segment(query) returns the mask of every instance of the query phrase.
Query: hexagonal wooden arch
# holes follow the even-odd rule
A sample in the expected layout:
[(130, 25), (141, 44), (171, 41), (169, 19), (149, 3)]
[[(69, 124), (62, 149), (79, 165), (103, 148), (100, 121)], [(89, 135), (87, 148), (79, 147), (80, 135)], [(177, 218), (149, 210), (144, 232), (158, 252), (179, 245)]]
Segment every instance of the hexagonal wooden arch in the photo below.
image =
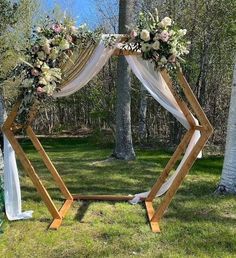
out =
[[(4, 124), (2, 130), (8, 139), (12, 146), (25, 171), (30, 178), (52, 216), (53, 220), (49, 228), (52, 229), (59, 229), (63, 219), (73, 202), (77, 200), (128, 201), (134, 198), (132, 196), (100, 195), (72, 195), (69, 191), (41, 144), (37, 137), (33, 131), (31, 126), (37, 111), (31, 110), (30, 121), (26, 126), (16, 124), (15, 121), (20, 104), (20, 102), (17, 102)], [(152, 188), (147, 198), (142, 199), (145, 203), (147, 213), (151, 228), (153, 232), (160, 232), (159, 224), (162, 217), (171, 202), (173, 197), (197, 158), (198, 154), (203, 148), (213, 131), (213, 129), (210, 123), (180, 69), (179, 68), (177, 75), (179, 83), (191, 108), (194, 112), (196, 117), (199, 121), (200, 126), (196, 126), (192, 116), (187, 105), (175, 92), (173, 88), (171, 79), (166, 70), (161, 71), (161, 75), (167, 84), (190, 125), (190, 127), (182, 139), (168, 163)], [(47, 190), (38, 176), (36, 171), (14, 135), (21, 128), (25, 128), (26, 132), (47, 168), (49, 170), (62, 193), (65, 198), (65, 202), (59, 210), (56, 207)], [(153, 201), (157, 193), (167, 178), (172, 169), (183, 153), (189, 143), (191, 138), (196, 130), (201, 131), (201, 136), (189, 155), (185, 162), (166, 193), (163, 199), (156, 210), (153, 207)], [(114, 55), (131, 55), (136, 54), (133, 52), (118, 50), (114, 52)]]

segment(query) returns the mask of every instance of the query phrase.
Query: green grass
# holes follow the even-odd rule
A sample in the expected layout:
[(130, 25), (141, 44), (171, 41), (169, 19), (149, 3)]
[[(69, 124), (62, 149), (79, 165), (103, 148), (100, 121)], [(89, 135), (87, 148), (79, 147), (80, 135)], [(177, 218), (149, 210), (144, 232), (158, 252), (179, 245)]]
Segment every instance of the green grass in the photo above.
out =
[[(236, 257), (236, 206), (234, 197), (217, 197), (212, 194), (219, 180), (223, 159), (218, 157), (210, 157), (198, 161), (189, 174), (171, 204), (161, 223), (162, 234), (155, 234), (151, 232), (147, 219), (145, 210), (142, 204), (134, 205), (123, 202), (76, 202), (66, 216), (61, 227), (58, 231), (51, 231), (47, 230), (51, 217), (29, 179), (21, 171), (21, 178), (24, 210), (34, 209), (34, 216), (30, 221), (4, 222), (4, 234), (0, 235), (0, 257), (154, 257)], [(137, 160), (129, 162), (121, 161), (107, 162), (103, 161), (112, 153), (112, 148), (103, 148), (93, 143), (88, 139), (45, 139), (41, 141), (72, 193), (93, 194), (132, 194), (149, 189), (154, 182), (168, 160), (171, 154), (160, 150), (136, 150)], [(49, 174), (28, 141), (22, 141), (24, 148), (37, 168), (42, 179), (59, 208), (62, 200), (60, 193), (54, 184)]]

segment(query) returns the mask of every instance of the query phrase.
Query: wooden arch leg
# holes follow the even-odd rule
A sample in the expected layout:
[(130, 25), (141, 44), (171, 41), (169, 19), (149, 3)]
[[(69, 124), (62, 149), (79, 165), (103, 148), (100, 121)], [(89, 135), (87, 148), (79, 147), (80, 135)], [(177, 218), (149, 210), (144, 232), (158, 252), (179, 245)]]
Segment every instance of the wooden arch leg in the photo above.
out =
[(22, 148), (12, 132), (9, 130), (4, 129), (3, 131), (6, 136), (11, 144), (16, 153), (16, 154), (25, 170), (33, 183), (37, 190), (47, 207), (53, 218), (57, 219), (61, 219), (61, 217), (57, 209), (48, 193), (46, 189), (39, 178), (34, 168), (24, 152)]
[(168, 176), (171, 171), (171, 170), (179, 159), (182, 154), (185, 150), (194, 132), (194, 130), (190, 129), (185, 135), (175, 151), (173, 155), (167, 164), (165, 168), (152, 188), (147, 198), (146, 199), (147, 202), (153, 201), (153, 200)]
[[(163, 78), (166, 82), (168, 86), (175, 98), (180, 108), (188, 121), (190, 125), (190, 129), (185, 135), (171, 158), (160, 176), (152, 188), (148, 196), (145, 201), (146, 208), (151, 227), (153, 232), (160, 232), (159, 223), (164, 214), (164, 213), (170, 204), (175, 194), (197, 158), (198, 154), (203, 148), (213, 131), (213, 129), (210, 123), (186, 80), (183, 75), (179, 69), (178, 74), (178, 79), (186, 97), (201, 125), (202, 126), (196, 126), (192, 116), (186, 104), (175, 94), (170, 77), (166, 71), (161, 72)], [(154, 210), (153, 205), (153, 200), (168, 176), (171, 170), (183, 152), (189, 142), (196, 129), (201, 131), (201, 136), (184, 163), (178, 174), (175, 178), (156, 211)]]
[(156, 228), (153, 228), (153, 224), (157, 223), (159, 226), (159, 223), (164, 214), (164, 213), (170, 204), (176, 192), (191, 168), (197, 158), (198, 154), (202, 149), (207, 141), (209, 135), (205, 134), (199, 139), (199, 140), (191, 152), (188, 158), (187, 159), (184, 163), (178, 174), (174, 180), (172, 184), (168, 190), (158, 208), (154, 213), (150, 221), (151, 226), (153, 231)]
[[(62, 222), (62, 220), (65, 215), (73, 202), (73, 198), (56, 169), (49, 158), (38, 139), (29, 125), (26, 129), (26, 131), (34, 146), (39, 153), (44, 163), (52, 175), (55, 181), (59, 187), (66, 200), (60, 209), (58, 210), (55, 205), (48, 192), (41, 181), (36, 172), (30, 161), (24, 151), (20, 145), (13, 132), (14, 126), (14, 122), (17, 115), (17, 112), (20, 105), (21, 104), (17, 103), (8, 117), (6, 121), (3, 126), (2, 130), (5, 135), (8, 139), (11, 144), (25, 171), (28, 175), (33, 183), (53, 218), (53, 222), (50, 226), (51, 229), (58, 229)], [(34, 114), (32, 114), (31, 119)]]

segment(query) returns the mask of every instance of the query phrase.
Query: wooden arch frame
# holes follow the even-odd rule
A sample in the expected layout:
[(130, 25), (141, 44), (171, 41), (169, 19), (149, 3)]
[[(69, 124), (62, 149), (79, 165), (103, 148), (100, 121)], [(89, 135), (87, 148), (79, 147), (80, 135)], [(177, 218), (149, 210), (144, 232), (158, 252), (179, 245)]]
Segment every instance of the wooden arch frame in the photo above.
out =
[[(34, 110), (31, 111), (30, 122), (27, 126), (17, 125), (16, 126), (15, 121), (20, 104), (19, 101), (14, 107), (1, 129), (8, 139), (26, 172), (32, 181), (52, 216), (53, 220), (49, 228), (52, 229), (59, 229), (63, 219), (73, 202), (77, 200), (87, 200), (120, 201), (128, 201), (134, 198), (131, 196), (99, 195), (72, 195), (66, 186), (32, 129), (31, 124), (36, 114)], [(161, 174), (152, 188), (147, 198), (143, 198), (151, 228), (153, 232), (160, 232), (160, 228), (159, 225), (160, 221), (178, 189), (197, 158), (198, 154), (203, 148), (213, 131), (212, 127), (204, 112), (180, 69), (177, 71), (177, 78), (190, 107), (199, 121), (199, 126), (196, 126), (187, 104), (178, 96), (173, 88), (171, 79), (166, 70), (161, 71), (161, 74), (168, 86), (189, 123), (190, 127), (184, 136)], [(39, 178), (35, 169), (26, 155), (15, 136), (15, 132), (23, 128), (27, 131), (26, 132), (42, 159), (47, 168), (52, 175), (55, 181), (65, 198), (65, 202), (59, 210), (56, 207), (48, 192), (42, 182)], [(175, 178), (160, 204), (156, 210), (153, 207), (153, 201), (157, 193), (167, 178), (172, 169), (184, 152), (196, 129), (201, 132), (201, 136), (184, 163), (178, 174)], [(117, 49), (113, 55), (133, 55), (138, 53), (131, 52), (124, 50)]]

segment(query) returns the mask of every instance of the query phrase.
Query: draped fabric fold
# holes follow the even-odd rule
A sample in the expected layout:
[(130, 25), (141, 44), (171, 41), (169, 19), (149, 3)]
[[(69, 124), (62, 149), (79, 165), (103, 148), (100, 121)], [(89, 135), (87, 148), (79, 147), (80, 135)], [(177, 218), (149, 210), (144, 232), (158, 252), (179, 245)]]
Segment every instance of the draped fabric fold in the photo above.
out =
[[(105, 47), (103, 40), (106, 35), (103, 35), (103, 37), (99, 44), (96, 46), (89, 45), (87, 49), (78, 53), (72, 57), (71, 61), (75, 63), (74, 67), (68, 64), (63, 67), (66, 77), (62, 85), (61, 91), (54, 94), (53, 97), (57, 98), (71, 95), (72, 94), (79, 90), (95, 77), (104, 66), (115, 50), (118, 46), (119, 42), (119, 36), (117, 36), (117, 44), (112, 47)], [(154, 64), (149, 61), (145, 61), (139, 56), (125, 56), (130, 66), (134, 73), (154, 99), (157, 101), (166, 109), (167, 109), (187, 130), (190, 126), (185, 116), (181, 110), (173, 95), (159, 72), (154, 69)], [(8, 140), (4, 137), (5, 146), (4, 147), (4, 186), (6, 209), (7, 216), (9, 220), (25, 219), (32, 216), (32, 211), (26, 212), (21, 212), (21, 196), (19, 180), (15, 157), (15, 154)], [(193, 148), (200, 137), (200, 131), (195, 131), (192, 137), (182, 160), (174, 173), (162, 186), (157, 195), (157, 196), (161, 196), (168, 190), (176, 176), (178, 174)], [(136, 203), (140, 201), (140, 198), (147, 197), (149, 192), (143, 192), (145, 193), (136, 194), (131, 203)], [(198, 121), (193, 116), (196, 125), (198, 125)], [(201, 157), (201, 153), (199, 153), (199, 157)]]
[(53, 95), (53, 97), (57, 98), (61, 97), (68, 96), (79, 90), (95, 77), (104, 66), (113, 53), (116, 47), (117, 46), (109, 47), (105, 47), (102, 39), (96, 48), (88, 61), (77, 75), (76, 78), (71, 81), (64, 87), (58, 92)]
[(92, 54), (93, 54), (96, 47), (92, 41), (90, 44), (88, 44), (87, 48), (83, 49), (76, 49), (66, 62), (61, 68), (63, 76), (63, 80), (60, 86), (62, 88), (75, 79), (81, 71), (85, 66), (87, 63), (89, 59), (90, 61)]
[(7, 218), (10, 220), (14, 220), (27, 219), (32, 217), (32, 211), (30, 211), (22, 212), (21, 203), (21, 194), (20, 185), (17, 166), (16, 162), (15, 153), (6, 137), (4, 135), (4, 191), (5, 207)]
[[(142, 83), (143, 85), (152, 96), (157, 101), (167, 110), (176, 117), (176, 118), (187, 130), (190, 126), (185, 116), (181, 110), (173, 95), (159, 72), (155, 71), (154, 64), (149, 61), (144, 60), (138, 56), (126, 56), (127, 61), (129, 64), (132, 70), (137, 77)], [(187, 158), (189, 157), (190, 153), (196, 144), (200, 137), (200, 132), (196, 130), (193, 135), (187, 148), (182, 160), (173, 174), (162, 186), (158, 192), (156, 196), (160, 196), (164, 194), (169, 188), (178, 174)], [(135, 204), (139, 202), (141, 198), (146, 198), (150, 192), (144, 192), (135, 195), (134, 199), (129, 202)], [(194, 119), (196, 125), (198, 125), (198, 120), (192, 115)], [(202, 156), (201, 151), (198, 156), (199, 158)]]

